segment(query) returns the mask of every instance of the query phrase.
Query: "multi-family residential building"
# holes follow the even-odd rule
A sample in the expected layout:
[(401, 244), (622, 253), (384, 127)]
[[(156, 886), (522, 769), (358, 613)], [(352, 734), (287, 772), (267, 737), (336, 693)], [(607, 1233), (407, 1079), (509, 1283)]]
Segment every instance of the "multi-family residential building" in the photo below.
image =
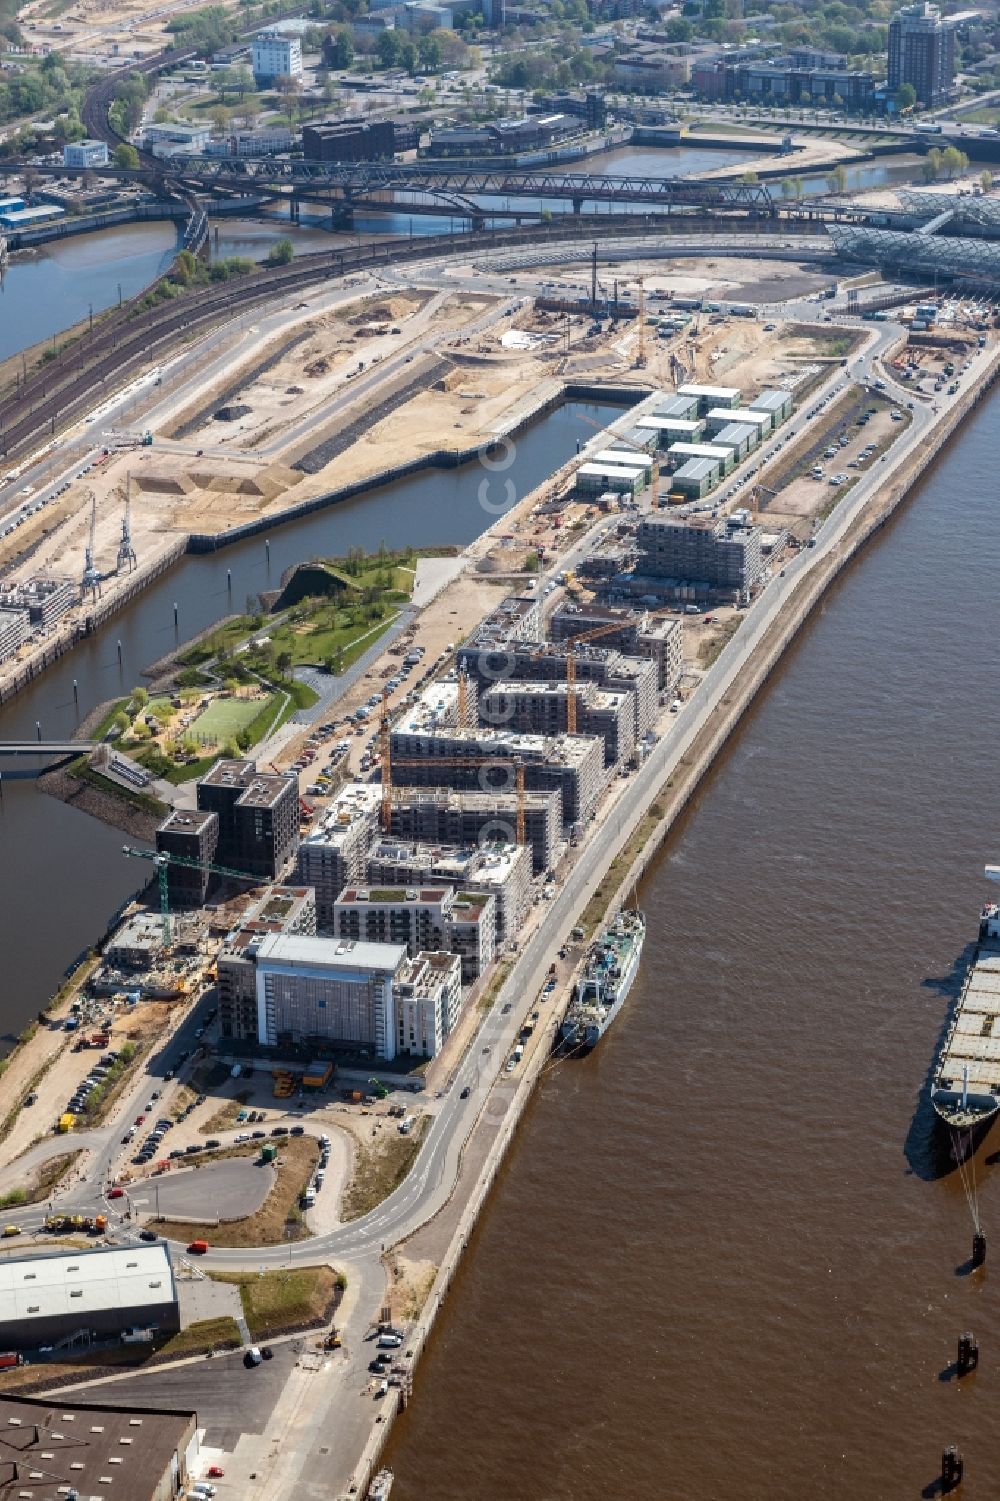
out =
[(223, 1037), (241, 1040), (255, 1040), (258, 1034), (256, 963), (260, 943), (266, 936), (276, 934), (293, 934), (314, 935), (316, 931), (316, 912), (314, 892), (308, 887), (271, 886), (264, 895), (253, 899), (231, 931), (225, 937), (217, 960), (220, 1032)]
[(220, 759), (197, 784), (196, 795), (198, 809), (217, 813), (219, 826), (217, 852), (218, 863), (267, 879), (275, 879), (295, 854), (299, 843), (299, 799), (297, 779), (293, 774), (260, 773), (252, 760)]
[(457, 954), (439, 951), (419, 953), (406, 961), (401, 969), (395, 985), (397, 1036), (397, 1054), (434, 1057), (457, 1024), (462, 1005), (461, 959)]
[(407, 960), (404, 945), (356, 942), (332, 937), (274, 934), (261, 939), (256, 955), (257, 1038), (261, 1044), (272, 1047), (289, 1044), (352, 1050), (360, 1055), (391, 1059), (396, 1055), (397, 1035), (395, 985)]
[(362, 884), (367, 879), (366, 862), (369, 852), (379, 835), (380, 786), (353, 782), (343, 787), (301, 842), (298, 854), (298, 880), (314, 889), (316, 894), (317, 923), (320, 931), (333, 932), (335, 925), (335, 903), (345, 886)]
[(950, 100), (955, 95), (955, 24), (942, 16), (939, 6), (918, 0), (916, 4), (904, 5), (889, 19), (887, 87), (894, 92), (907, 83), (914, 88), (918, 102), (928, 108), (936, 108)]
[(279, 77), (299, 78), (303, 72), (301, 43), (298, 38), (271, 31), (257, 33), (251, 44), (251, 63), (255, 82), (259, 85), (270, 85)]

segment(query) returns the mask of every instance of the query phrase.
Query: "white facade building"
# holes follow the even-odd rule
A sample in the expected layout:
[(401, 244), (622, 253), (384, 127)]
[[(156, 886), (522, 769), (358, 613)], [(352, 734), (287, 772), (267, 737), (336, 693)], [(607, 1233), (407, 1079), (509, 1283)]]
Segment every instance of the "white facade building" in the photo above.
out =
[(274, 32), (263, 32), (254, 38), (251, 47), (252, 69), (256, 83), (269, 83), (280, 76), (299, 77), (303, 74), (301, 43), (297, 37), (280, 35)]
[(65, 144), (63, 148), (63, 165), (69, 167), (94, 168), (106, 165), (109, 160), (108, 146), (103, 140), (85, 139), (80, 141)]
[(397, 1053), (434, 1058), (456, 1025), (461, 1009), (461, 961), (458, 955), (445, 952), (421, 952), (407, 962), (396, 984), (397, 1010)]
[(397, 1030), (395, 984), (406, 958), (406, 947), (400, 944), (366, 943), (334, 938), (279, 934), (266, 937), (258, 948), (256, 980), (258, 1039), (262, 1045), (276, 1046), (280, 1040), (321, 1041), (368, 1052), (388, 1060), (395, 1056)]

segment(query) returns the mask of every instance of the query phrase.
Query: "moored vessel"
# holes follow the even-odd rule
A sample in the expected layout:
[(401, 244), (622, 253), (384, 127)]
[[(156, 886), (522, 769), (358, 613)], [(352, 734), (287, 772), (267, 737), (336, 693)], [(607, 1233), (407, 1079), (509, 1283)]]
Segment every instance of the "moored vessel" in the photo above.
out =
[[(981, 910), (978, 947), (964, 980), (961, 992), (934, 1067), (931, 1085), (931, 1099), (938, 1117), (956, 1131), (975, 1131), (990, 1122), (1000, 1108), (1000, 905), (989, 903)], [(1000, 881), (1000, 867), (986, 867), (987, 878)]]
[(597, 1045), (623, 1006), (638, 970), (646, 929), (645, 916), (635, 908), (621, 912), (595, 943), (588, 956), (583, 975), (579, 979), (560, 1032), (560, 1047), (574, 1051), (588, 1051)]

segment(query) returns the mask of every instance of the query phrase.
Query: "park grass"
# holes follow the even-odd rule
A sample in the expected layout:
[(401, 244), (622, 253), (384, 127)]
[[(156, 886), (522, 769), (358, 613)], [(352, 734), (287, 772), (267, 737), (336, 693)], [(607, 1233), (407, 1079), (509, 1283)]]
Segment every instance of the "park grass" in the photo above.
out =
[(263, 1338), (291, 1327), (324, 1322), (338, 1286), (337, 1273), (327, 1265), (270, 1271), (262, 1275), (256, 1272), (209, 1272), (213, 1280), (238, 1285), (244, 1317), (253, 1338)]
[(355, 1158), (353, 1175), (344, 1195), (342, 1212), (344, 1221), (358, 1219), (378, 1207), (406, 1178), (417, 1156), (431, 1119), (424, 1115), (410, 1134), (386, 1133), (369, 1145), (359, 1143)]
[(276, 713), (280, 700), (280, 695), (273, 693), (263, 700), (257, 696), (244, 698), (232, 696), (214, 698), (190, 725), (188, 733), (204, 744), (220, 744), (249, 730), (256, 720), (264, 718), (266, 713)]

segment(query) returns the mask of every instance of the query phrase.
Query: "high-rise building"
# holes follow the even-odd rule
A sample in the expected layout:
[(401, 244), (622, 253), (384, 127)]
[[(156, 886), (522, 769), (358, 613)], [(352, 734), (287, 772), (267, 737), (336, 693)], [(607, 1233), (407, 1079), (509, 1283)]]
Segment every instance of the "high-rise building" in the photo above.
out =
[(167, 870), (168, 890), (171, 906), (201, 907), (206, 900), (212, 876), (207, 867), (214, 862), (218, 843), (219, 821), (215, 812), (175, 808), (156, 830), (156, 848), (158, 852), (197, 862), (197, 865), (169, 864)]
[(955, 52), (955, 27), (942, 17), (939, 7), (924, 0), (904, 6), (890, 19), (888, 42), (888, 87), (895, 92), (904, 84), (912, 85), (921, 104), (928, 108), (936, 108), (954, 96)]
[(302, 934), (313, 937), (316, 931), (316, 908), (314, 892), (308, 887), (271, 886), (264, 895), (252, 901), (233, 930), (227, 934), (217, 961), (220, 1029), (222, 1037), (249, 1040), (257, 1038), (256, 960), (260, 945), (267, 936), (274, 934)]
[(406, 962), (406, 946), (380, 943), (356, 943), (349, 940), (273, 933), (262, 940), (256, 953), (257, 1039), (263, 1046), (301, 1044), (348, 1048), (367, 1056), (393, 1059), (398, 1041), (394, 986)]
[(299, 800), (296, 776), (260, 773), (252, 760), (220, 759), (197, 784), (197, 806), (200, 810), (214, 812), (218, 817), (217, 863), (267, 879), (274, 879), (297, 850), (299, 839)]

